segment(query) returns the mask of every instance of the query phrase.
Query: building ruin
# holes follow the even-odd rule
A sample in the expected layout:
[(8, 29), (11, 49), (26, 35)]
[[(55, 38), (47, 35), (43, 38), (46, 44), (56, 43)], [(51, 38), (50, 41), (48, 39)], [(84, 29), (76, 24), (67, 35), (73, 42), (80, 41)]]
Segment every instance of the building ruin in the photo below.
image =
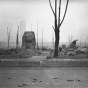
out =
[(22, 37), (22, 48), (25, 49), (35, 49), (36, 43), (35, 35), (34, 31), (25, 31)]

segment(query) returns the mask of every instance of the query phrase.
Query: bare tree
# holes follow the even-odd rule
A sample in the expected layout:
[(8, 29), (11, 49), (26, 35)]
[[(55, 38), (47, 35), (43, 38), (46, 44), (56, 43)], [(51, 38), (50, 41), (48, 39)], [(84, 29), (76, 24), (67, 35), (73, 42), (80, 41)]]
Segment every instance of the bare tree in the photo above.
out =
[(55, 34), (55, 46), (54, 57), (58, 57), (58, 49), (60, 37), (60, 27), (62, 24), (64, 20), (67, 10), (69, 0), (67, 0), (65, 11), (63, 17), (61, 21), (60, 22), (61, 9), (61, 0), (59, 0), (59, 9), (58, 18), (57, 15), (57, 0), (55, 0), (55, 12), (53, 9), (51, 3), (51, 1), (49, 0), (49, 3), (54, 16), (55, 21), (55, 25), (54, 23), (55, 27), (53, 27)]
[(16, 40), (16, 47), (18, 50), (19, 44), (19, 26), (17, 24), (17, 29)]
[(7, 31), (7, 36), (8, 48), (9, 50), (9, 45), (10, 39), (10, 35), (12, 27), (12, 23), (11, 22), (11, 27), (9, 31), (9, 26), (8, 24)]

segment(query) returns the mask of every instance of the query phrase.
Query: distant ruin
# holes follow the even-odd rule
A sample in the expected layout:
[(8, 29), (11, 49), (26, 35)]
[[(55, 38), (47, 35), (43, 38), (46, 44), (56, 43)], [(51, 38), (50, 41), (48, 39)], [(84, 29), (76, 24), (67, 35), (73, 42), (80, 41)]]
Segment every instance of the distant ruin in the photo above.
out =
[(35, 37), (35, 33), (32, 31), (28, 31), (24, 32), (24, 33), (22, 37), (22, 48), (25, 49), (35, 49), (36, 41)]

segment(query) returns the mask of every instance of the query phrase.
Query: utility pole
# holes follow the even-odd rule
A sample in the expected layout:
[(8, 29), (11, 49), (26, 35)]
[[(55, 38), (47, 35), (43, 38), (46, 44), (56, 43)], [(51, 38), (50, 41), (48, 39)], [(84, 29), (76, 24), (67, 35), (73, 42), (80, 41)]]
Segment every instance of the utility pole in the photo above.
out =
[(11, 27), (9, 31), (9, 25), (8, 23), (7, 30), (7, 37), (8, 39), (7, 38), (8, 44), (8, 49), (9, 49), (10, 37), (12, 36), (10, 36), (12, 28), (12, 24), (11, 22)]
[(43, 47), (43, 28), (42, 30), (42, 49)]
[(38, 20), (37, 23), (37, 48), (39, 51), (38, 42)]
[(19, 26), (17, 22), (17, 29), (16, 40), (16, 47), (18, 50), (19, 44)]

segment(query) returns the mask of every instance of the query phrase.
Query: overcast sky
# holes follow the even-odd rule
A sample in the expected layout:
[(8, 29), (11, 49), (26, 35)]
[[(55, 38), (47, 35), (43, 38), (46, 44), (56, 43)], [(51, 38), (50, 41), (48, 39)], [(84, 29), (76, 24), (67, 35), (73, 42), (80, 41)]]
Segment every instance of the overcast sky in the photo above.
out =
[[(10, 29), (11, 26), (11, 22), (12, 23), (11, 40), (11, 41), (15, 41), (17, 28), (17, 24), (20, 25), (20, 34), (23, 35), (21, 34), (25, 31), (31, 31), (31, 30), (35, 31), (35, 35), (36, 35), (37, 29), (37, 25), (38, 23), (39, 41), (41, 41), (42, 33), (42, 29), (44, 34), (44, 42), (52, 42), (52, 36), (54, 36), (54, 32), (52, 26), (54, 26), (54, 17), (50, 7), (49, 2), (48, 0), (0, 0), (0, 41), (6, 41), (7, 39), (7, 28), (8, 24)], [(68, 42), (68, 37), (72, 35), (73, 36), (73, 40), (76, 39), (82, 39), (83, 42), (88, 41), (88, 0), (69, 0), (68, 8), (65, 19), (60, 29), (60, 42)], [(66, 2), (66, 0), (62, 0), (61, 11), (61, 20), (64, 13)], [(51, 2), (54, 9), (54, 0), (51, 0)]]

